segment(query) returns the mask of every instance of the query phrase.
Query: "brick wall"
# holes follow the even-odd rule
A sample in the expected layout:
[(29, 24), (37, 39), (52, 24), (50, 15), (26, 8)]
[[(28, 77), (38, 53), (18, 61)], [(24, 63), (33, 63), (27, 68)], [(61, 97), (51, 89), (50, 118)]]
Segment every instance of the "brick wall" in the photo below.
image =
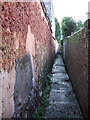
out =
[(88, 26), (87, 20), (84, 27), (84, 28), (76, 33), (72, 35), (65, 40), (64, 39), (63, 50), (63, 56), (66, 66), (68, 72), (70, 76), (70, 78), (74, 87), (74, 89), (76, 93), (76, 95), (80, 104), (82, 111), (85, 117), (87, 118), (88, 114), (88, 28), (87, 30)]
[(49, 71), (51, 67), (51, 65), (55, 51), (55, 41), (52, 37), (51, 31), (44, 13), (40, 3), (39, 0), (36, 1), (38, 2), (6, 2), (0, 3), (2, 7), (1, 15), (2, 19), (2, 25), (1, 23), (2, 29), (1, 33), (2, 32), (1, 36), (2, 38), (2, 42), (0, 42), (0, 92), (0, 118), (11, 118), (13, 115), (15, 118), (20, 117), (27, 118), (32, 116), (36, 106), (38, 102), (39, 104), (39, 99), (42, 94), (42, 86), (44, 85), (45, 77)]

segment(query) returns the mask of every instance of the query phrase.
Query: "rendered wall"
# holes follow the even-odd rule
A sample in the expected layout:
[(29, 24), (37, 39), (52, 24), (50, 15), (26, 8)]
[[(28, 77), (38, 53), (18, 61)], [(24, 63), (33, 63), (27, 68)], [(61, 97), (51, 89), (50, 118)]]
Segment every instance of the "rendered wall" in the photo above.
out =
[(84, 27), (84, 28), (76, 33), (72, 35), (65, 40), (64, 39), (63, 48), (63, 57), (66, 64), (66, 67), (68, 72), (70, 76), (70, 78), (74, 87), (74, 89), (76, 93), (76, 95), (80, 104), (80, 106), (85, 117), (87, 118), (88, 114), (88, 25), (87, 20)]
[(16, 119), (18, 117), (29, 118), (31, 117), (34, 111), (36, 106), (38, 105), (40, 97), (42, 94), (42, 89), (44, 85), (45, 79), (41, 79), (46, 76), (49, 71), (51, 67), (51, 65), (55, 51), (55, 42), (52, 37), (51, 31), (44, 13), (39, 0), (36, 1), (38, 2), (5, 2), (1, 3), (2, 9), (1, 13), (2, 21), (1, 28), (2, 26), (2, 35), (1, 33), (2, 40), (0, 43), (0, 118), (11, 118), (13, 115)]

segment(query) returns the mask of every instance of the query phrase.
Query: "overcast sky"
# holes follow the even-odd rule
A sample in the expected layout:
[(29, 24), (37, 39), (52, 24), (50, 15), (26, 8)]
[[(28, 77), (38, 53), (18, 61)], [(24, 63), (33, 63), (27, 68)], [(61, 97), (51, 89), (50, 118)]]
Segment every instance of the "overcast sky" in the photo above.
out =
[(87, 17), (86, 18), (86, 14), (88, 11), (88, 3), (90, 0), (53, 0), (54, 8), (54, 13), (55, 17), (59, 20), (59, 23), (64, 16), (70, 17), (71, 16), (74, 18), (72, 19), (78, 20), (82, 20), (84, 22), (85, 21)]

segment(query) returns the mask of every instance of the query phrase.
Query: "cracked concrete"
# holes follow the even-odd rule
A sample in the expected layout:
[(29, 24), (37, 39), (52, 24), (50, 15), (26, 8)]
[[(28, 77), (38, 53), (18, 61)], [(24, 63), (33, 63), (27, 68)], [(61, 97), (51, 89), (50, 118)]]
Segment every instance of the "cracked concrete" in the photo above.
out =
[(57, 57), (53, 66), (52, 72), (52, 76), (51, 83), (52, 81), (51, 88), (49, 99), (50, 104), (46, 109), (45, 117), (46, 119), (49, 118), (60, 118), (58, 119), (63, 118), (80, 118), (84, 119), (83, 118), (79, 105), (74, 92), (70, 81), (69, 78), (69, 77), (65, 69), (65, 67), (61, 56), (59, 54), (58, 57)]

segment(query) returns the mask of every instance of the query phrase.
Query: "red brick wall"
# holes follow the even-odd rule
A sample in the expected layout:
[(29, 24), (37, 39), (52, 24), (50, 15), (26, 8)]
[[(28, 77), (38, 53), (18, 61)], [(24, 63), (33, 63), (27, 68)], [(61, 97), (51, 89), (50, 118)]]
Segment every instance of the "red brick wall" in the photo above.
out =
[(76, 95), (80, 104), (82, 111), (85, 117), (87, 118), (88, 114), (88, 34), (87, 23), (86, 21), (85, 26), (82, 30), (67, 38), (68, 39), (64, 41), (64, 47), (63, 45), (64, 51), (64, 62), (65, 60), (67, 70), (70, 76), (70, 78), (74, 87), (74, 89), (76, 93)]
[[(15, 117), (27, 117), (26, 104), (23, 102), (27, 99), (28, 95), (30, 97), (28, 92), (25, 93), (25, 89), (24, 88), (30, 89), (31, 93), (33, 93), (34, 89), (39, 88), (38, 79), (42, 76), (40, 75), (45, 75), (49, 72), (49, 67), (51, 67), (51, 62), (53, 58), (55, 52), (54, 47), (55, 49), (54, 43), (54, 39), (53, 41), (52, 36), (50, 28), (46, 19), (40, 3), (39, 1), (35, 2), (6, 2), (2, 3), (2, 43), (0, 47), (0, 53), (2, 57), (0, 65), (0, 79), (2, 82), (2, 86), (0, 87), (0, 91), (1, 89), (3, 94), (1, 97), (0, 101), (2, 108), (0, 112), (1, 115), (5, 118), (9, 118), (15, 114)], [(31, 82), (26, 80), (27, 77), (29, 79), (28, 75), (30, 71), (31, 71), (30, 75), (33, 76), (34, 80), (32, 79), (31, 78)], [(21, 103), (18, 104), (21, 104), (19, 108), (15, 109), (18, 105), (17, 100)], [(30, 84), (27, 88), (27, 84), (29, 84), (32, 82), (36, 82), (31, 86)], [(32, 57), (28, 57), (28, 53), (30, 56)], [(37, 96), (36, 92), (34, 96)], [(27, 61), (27, 64), (24, 62)], [(18, 72), (19, 69), (20, 75)], [(18, 83), (22, 82), (21, 83), (21, 84)], [(32, 66), (30, 67), (27, 66)], [(31, 70), (28, 69), (33, 69)], [(18, 93), (15, 92), (17, 91)], [(39, 92), (38, 95), (40, 94)], [(19, 115), (22, 114), (21, 116)]]

